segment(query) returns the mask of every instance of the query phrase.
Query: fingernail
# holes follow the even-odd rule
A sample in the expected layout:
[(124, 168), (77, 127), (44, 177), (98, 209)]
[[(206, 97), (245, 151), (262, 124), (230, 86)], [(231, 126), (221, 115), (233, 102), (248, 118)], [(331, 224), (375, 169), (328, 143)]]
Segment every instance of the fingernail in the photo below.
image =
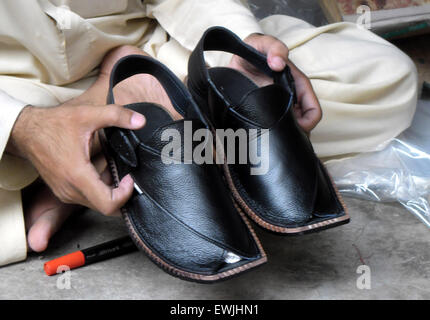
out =
[(144, 116), (139, 113), (133, 113), (132, 117), (131, 118), (131, 125), (134, 127), (140, 128), (141, 127), (144, 125), (146, 120)]
[(280, 57), (276, 56), (272, 58), (270, 62), (272, 69), (279, 71), (283, 70), (286, 66), (286, 62)]

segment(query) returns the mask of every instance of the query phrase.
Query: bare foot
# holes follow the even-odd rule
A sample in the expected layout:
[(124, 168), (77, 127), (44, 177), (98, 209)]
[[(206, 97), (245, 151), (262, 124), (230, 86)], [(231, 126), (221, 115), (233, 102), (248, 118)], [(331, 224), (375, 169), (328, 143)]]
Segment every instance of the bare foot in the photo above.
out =
[(75, 211), (79, 209), (79, 206), (61, 203), (61, 201), (56, 198), (52, 192), (44, 183), (37, 182), (24, 191), (23, 190), (24, 206), (24, 213), (27, 236), (28, 248), (33, 251), (40, 252), (46, 250), (50, 239), (60, 228), (69, 216)]
[[(183, 118), (175, 109), (165, 91), (156, 78), (148, 74), (138, 74), (123, 81), (114, 87), (114, 91), (115, 103), (121, 105), (139, 102), (151, 102), (161, 105), (166, 108), (176, 121)], [(127, 55), (144, 55), (149, 56), (142, 50), (134, 46), (127, 45), (116, 48), (110, 51), (105, 57), (100, 67), (100, 72), (98, 78), (90, 88), (81, 95), (67, 102), (74, 105), (84, 104), (105, 105), (109, 87), (109, 82), (111, 71), (118, 60)], [(91, 149), (93, 155), (100, 153), (101, 148), (97, 134), (95, 135)]]
[[(182, 118), (173, 107), (171, 102), (165, 91), (156, 78), (148, 74), (139, 74), (123, 81), (114, 88), (115, 103), (121, 105), (139, 102), (150, 102), (162, 105), (177, 119)], [(93, 85), (85, 93), (69, 102), (77, 104), (90, 101), (93, 104), (101, 105), (106, 104), (106, 98), (108, 93), (109, 83), (109, 78), (112, 70), (116, 62), (123, 57), (129, 55), (148, 55), (142, 50), (133, 46), (126, 45), (114, 49), (106, 55), (101, 65), (99, 77)]]

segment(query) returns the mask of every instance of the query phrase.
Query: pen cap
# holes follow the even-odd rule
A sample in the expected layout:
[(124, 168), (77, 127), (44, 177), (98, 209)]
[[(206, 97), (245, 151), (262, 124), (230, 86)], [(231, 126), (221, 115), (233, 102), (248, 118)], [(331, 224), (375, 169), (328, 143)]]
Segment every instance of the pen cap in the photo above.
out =
[(62, 267), (67, 266), (70, 270), (85, 265), (85, 258), (84, 254), (80, 251), (75, 252), (45, 263), (44, 266), (45, 273), (49, 276), (59, 273), (64, 269), (59, 267)]

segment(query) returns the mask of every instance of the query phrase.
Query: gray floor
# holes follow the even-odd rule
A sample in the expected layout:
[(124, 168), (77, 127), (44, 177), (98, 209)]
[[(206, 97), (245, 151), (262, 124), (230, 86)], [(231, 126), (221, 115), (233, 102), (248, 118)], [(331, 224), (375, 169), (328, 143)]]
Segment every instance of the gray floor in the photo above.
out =
[[(430, 231), (411, 214), (397, 204), (381, 204), (346, 198), (352, 219), (349, 225), (302, 237), (280, 238), (257, 230), (269, 257), (269, 263), (259, 269), (227, 282), (209, 286), (185, 282), (167, 275), (150, 262), (143, 254), (135, 253), (108, 261), (71, 271), (71, 289), (58, 289), (57, 284), (59, 277), (47, 277), (42, 270), (44, 262), (70, 252), (106, 241), (127, 234), (121, 220), (105, 217), (89, 211), (71, 220), (54, 238), (48, 251), (42, 255), (31, 254), (27, 262), (0, 268), (0, 299), (204, 299), (396, 299), (401, 298), (410, 299), (419, 298), (430, 299), (430, 254), (428, 248)], [(316, 0), (251, 0), (251, 7), (259, 18), (272, 14), (290, 14), (304, 19), (316, 25), (326, 24)], [(371, 272), (371, 290), (358, 290), (356, 283), (359, 276), (356, 271), (361, 264), (369, 265)]]
[[(140, 253), (136, 253), (71, 271), (71, 289), (58, 289), (57, 284), (59, 277), (47, 277), (43, 271), (43, 262), (76, 250), (78, 246), (83, 248), (124, 235), (125, 231), (121, 220), (102, 216), (89, 211), (71, 220), (53, 240), (51, 248), (43, 255), (31, 254), (27, 262), (0, 268), (0, 299), (400, 299), (430, 299), (430, 254), (428, 248), (430, 231), (411, 214), (398, 205), (380, 204), (352, 199), (346, 199), (353, 220), (350, 224), (320, 233), (299, 237), (283, 238), (257, 231), (268, 254), (269, 262), (260, 268), (235, 279), (213, 285), (204, 285), (186, 282), (167, 275)], [(359, 276), (355, 270), (364, 263), (371, 268), (371, 290), (358, 290), (356, 283)]]

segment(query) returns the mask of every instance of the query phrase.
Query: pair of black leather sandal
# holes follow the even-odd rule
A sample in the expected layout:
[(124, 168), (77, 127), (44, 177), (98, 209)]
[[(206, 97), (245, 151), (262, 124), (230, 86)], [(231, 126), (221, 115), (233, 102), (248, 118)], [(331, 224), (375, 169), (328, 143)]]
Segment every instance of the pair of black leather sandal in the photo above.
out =
[[(115, 66), (111, 75), (108, 103), (114, 104), (113, 87), (121, 81), (136, 74), (147, 73), (156, 77), (165, 89), (175, 109), (184, 117), (178, 122), (161, 106), (149, 103), (136, 103), (124, 106), (145, 115), (148, 124), (142, 129), (134, 131), (117, 128), (106, 128), (99, 133), (116, 184), (129, 172), (135, 181), (135, 193), (122, 210), (128, 229), (137, 246), (147, 254), (149, 258), (169, 273), (182, 279), (207, 283), (220, 281), (256, 267), (266, 262), (267, 258), (261, 244), (244, 213), (264, 229), (280, 234), (299, 234), (316, 231), (346, 223), (349, 217), (338, 193), (324, 167), (316, 156), (308, 138), (298, 125), (294, 116), (295, 93), (294, 82), (288, 67), (282, 72), (274, 72), (268, 67), (265, 56), (243, 42), (227, 29), (216, 27), (206, 31), (190, 58), (189, 67), (188, 90), (170, 70), (152, 58), (136, 55), (124, 57)], [(187, 158), (185, 143), (186, 135), (185, 122), (191, 123), (192, 133), (204, 128), (208, 134), (206, 142), (212, 144), (209, 134), (217, 129), (254, 130), (257, 134), (247, 140), (247, 144), (262, 143), (262, 131), (269, 135), (268, 166), (265, 174), (254, 175), (251, 170), (255, 165), (251, 163), (225, 164), (220, 168), (215, 164), (198, 162)], [(227, 68), (206, 68), (203, 52), (208, 50), (226, 51), (241, 56), (274, 80), (274, 84), (260, 88), (238, 71)], [(181, 141), (178, 159), (172, 165), (163, 161), (165, 147), (170, 143), (163, 135), (169, 128), (178, 133)], [(202, 142), (190, 142), (193, 148)], [(211, 144), (207, 150), (214, 149)]]

